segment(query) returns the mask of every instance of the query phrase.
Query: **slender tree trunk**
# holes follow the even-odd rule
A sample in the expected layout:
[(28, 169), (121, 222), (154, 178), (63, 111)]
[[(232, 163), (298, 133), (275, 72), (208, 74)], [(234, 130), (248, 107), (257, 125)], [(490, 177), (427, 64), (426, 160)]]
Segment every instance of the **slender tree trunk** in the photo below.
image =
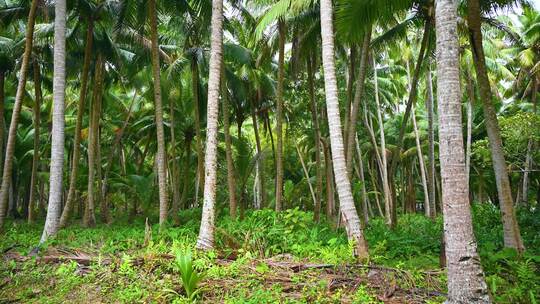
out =
[(223, 120), (225, 140), (225, 144), (227, 167), (227, 177), (229, 200), (229, 207), (230, 217), (235, 221), (237, 214), (236, 186), (235, 174), (235, 170), (233, 160), (231, 139), (230, 132), (229, 101), (228, 90), (226, 84), (225, 78), (222, 71), (222, 84), (221, 82), (222, 90), (222, 100)]
[(149, 3), (150, 27), (152, 47), (152, 66), (154, 91), (155, 113), (155, 118), (157, 134), (157, 154), (158, 180), (159, 200), (160, 204), (159, 213), (159, 222), (160, 228), (163, 228), (167, 220), (168, 206), (167, 174), (165, 148), (165, 144), (163, 120), (163, 114), (161, 94), (160, 68), (159, 57), (159, 51), (157, 25), (157, 21), (156, 0), (150, 0)]
[(343, 140), (339, 110), (339, 106), (334, 56), (334, 51), (333, 12), (331, 0), (321, 0), (320, 5), (321, 30), (325, 89), (329, 128), (335, 179), (340, 203), (341, 214), (347, 234), (349, 239), (355, 242), (355, 246), (354, 255), (361, 260), (368, 258), (368, 247), (363, 234), (363, 228), (357, 213), (353, 199), (350, 181), (347, 174), (347, 167), (344, 153)]
[(358, 137), (356, 134), (355, 139), (356, 149), (358, 161), (358, 166), (359, 166), (358, 170), (359, 178), (361, 183), (362, 191), (362, 205), (364, 220), (364, 224), (367, 225), (369, 221), (368, 206), (369, 205), (365, 183), (364, 170), (362, 152), (359, 144)]
[(0, 229), (2, 228), (6, 215), (10, 184), (12, 178), (13, 166), (13, 160), (15, 149), (16, 134), (21, 110), (25, 92), (27, 73), (33, 46), (33, 37), (36, 13), (39, 0), (32, 0), (26, 29), (24, 54), (23, 54), (19, 78), (12, 114), (7, 141), (4, 161), (2, 182), (0, 190)]
[(434, 117), (434, 110), (433, 93), (431, 73), (431, 68), (429, 64), (426, 75), (426, 87), (427, 93), (426, 104), (428, 119), (428, 168), (427, 172), (428, 180), (429, 194), (430, 212), (429, 217), (434, 218), (436, 214), (436, 187), (435, 176), (436, 172), (435, 167), (435, 146)]
[[(103, 199), (102, 188), (103, 190), (103, 181), (102, 158), (101, 148), (102, 138), (101, 139), (102, 130), (99, 119), (97, 125), (98, 129), (97, 133), (96, 158), (96, 172), (97, 178), (96, 197), (100, 203), (100, 215), (102, 223), (109, 224), (111, 221), (111, 217), (110, 212), (109, 205), (107, 200)], [(102, 111), (102, 103), (100, 103), (98, 112), (101, 113)]]
[(284, 20), (278, 21), (279, 37), (278, 73), (277, 93), (276, 100), (277, 98), (276, 113), (276, 132), (277, 136), (276, 165), (276, 186), (275, 197), (276, 201), (275, 210), (280, 212), (283, 208), (282, 204), (283, 178), (283, 162), (282, 158), (283, 148), (282, 120), (283, 112), (283, 97), (284, 75), (284, 59), (286, 32), (286, 26)]
[(382, 178), (383, 188), (385, 203), (385, 213), (387, 224), (392, 227), (394, 227), (396, 223), (396, 219), (393, 215), (393, 211), (396, 207), (394, 202), (392, 200), (392, 196), (390, 192), (388, 173), (388, 165), (386, 149), (386, 141), (384, 131), (384, 125), (379, 98), (377, 68), (375, 58), (373, 58), (374, 78), (375, 94), (375, 98), (377, 109), (377, 116), (379, 125), (380, 141), (381, 148), (382, 168), (381, 167), (382, 174)]
[(461, 100), (459, 70), (459, 52), (457, 22), (457, 0), (436, 0), (437, 76), (439, 120), (440, 153), (443, 202), (445, 249), (448, 273), (448, 296), (447, 303), (491, 303), (488, 292), (478, 254), (475, 238), (473, 231), (471, 212), (468, 199), (468, 187), (464, 159), (461, 112)]
[(385, 215), (381, 206), (379, 198), (378, 193), (381, 193), (378, 190), (376, 178), (375, 179), (376, 173), (374, 167), (375, 165), (372, 161), (370, 166), (370, 162), (368, 162), (368, 171), (370, 172), (371, 182), (376, 202), (377, 208), (378, 208), (379, 216), (384, 217)]
[[(176, 123), (174, 114), (175, 110), (173, 98), (169, 99), (170, 120), (170, 124), (171, 142), (170, 144), (172, 168), (171, 181), (171, 186), (173, 190), (172, 215), (174, 225), (177, 226), (180, 224), (179, 214), (180, 202), (179, 182), (178, 180), (179, 174), (178, 163), (176, 157), (176, 144), (175, 129)], [(179, 87), (181, 91), (181, 88), (181, 83)], [(181, 92), (180, 92), (179, 96), (182, 96)]]
[(184, 170), (184, 175), (182, 195), (180, 201), (180, 208), (184, 209), (187, 207), (186, 205), (189, 188), (189, 186), (190, 178), (189, 180), (190, 173), (191, 148), (192, 138), (193, 140), (192, 135), (190, 135), (185, 137), (185, 158), (184, 163), (185, 161)]
[(485, 119), (485, 123), (489, 141), (499, 200), (501, 206), (505, 247), (514, 248), (520, 253), (524, 251), (524, 245), (521, 236), (515, 213), (507, 169), (498, 122), (492, 98), (490, 85), (487, 72), (482, 42), (480, 5), (478, 0), (470, 0), (468, 3), (468, 22), (470, 33), (471, 44), (473, 47), (473, 58), (475, 63), (476, 73)]
[(60, 220), (60, 227), (65, 227), (69, 219), (75, 201), (76, 185), (78, 175), (80, 159), (80, 148), (82, 123), (83, 119), (87, 92), (88, 75), (90, 64), (93, 41), (93, 21), (90, 17), (88, 20), (85, 47), (83, 65), (81, 79), (81, 86), (77, 108), (77, 114), (74, 139), (69, 186), (67, 198)]
[[(424, 31), (420, 49), (417, 60), (412, 80), (408, 99), (401, 127), (399, 131), (399, 135), (397, 141), (397, 151), (401, 152), (403, 145), (404, 137), (406, 128), (410, 115), (412, 107), (416, 101), (417, 97), (417, 88), (419, 80), (422, 64), (424, 60), (425, 54), (428, 47), (431, 28), (431, 21), (426, 20), (424, 26)], [(393, 157), (390, 165), (389, 172), (389, 179), (393, 179), (393, 177), (401, 157)]]
[(215, 210), (216, 188), (217, 162), (217, 140), (219, 104), (220, 81), (222, 60), (223, 12), (223, 0), (212, 0), (212, 7), (211, 32), (211, 46), (209, 68), (208, 93), (207, 120), (207, 132), (205, 162), (205, 174), (204, 195), (203, 210), (199, 235), (197, 242), (197, 248), (205, 250), (209, 250), (214, 247), (215, 227)]
[(318, 115), (317, 105), (315, 97), (314, 86), (314, 77), (312, 53), (310, 53), (307, 57), (308, 90), (309, 94), (312, 123), (313, 130), (314, 134), (315, 150), (316, 179), (316, 201), (314, 207), (314, 221), (318, 222), (320, 220), (321, 202), (321, 195), (323, 192), (323, 181), (324, 169), (321, 163), (321, 138)]
[(356, 133), (356, 127), (359, 109), (360, 109), (360, 102), (362, 98), (365, 82), (364, 82), (367, 70), (368, 63), (369, 45), (371, 41), (371, 29), (369, 29), (364, 36), (362, 47), (362, 51), (360, 59), (360, 65), (358, 77), (356, 85), (355, 93), (350, 115), (350, 122), (348, 128), (345, 133), (346, 135), (344, 145), (347, 167), (349, 178), (350, 180), (352, 178), (353, 164), (352, 166), (355, 145), (354, 140)]
[(53, 82), (52, 137), (51, 150), (49, 200), (47, 214), (43, 232), (40, 240), (40, 244), (44, 243), (49, 237), (53, 237), (57, 232), (59, 227), (59, 219), (61, 211), (62, 197), (64, 154), (64, 147), (65, 135), (64, 131), (65, 123), (64, 111), (65, 107), (66, 57), (66, 0), (55, 0), (55, 7), (54, 38), (54, 59)]
[(32, 168), (29, 193), (28, 208), (28, 217), (27, 219), (29, 224), (34, 221), (35, 199), (37, 184), (37, 171), (39, 164), (39, 157), (40, 159), (39, 149), (40, 139), (39, 141), (40, 133), (40, 114), (42, 93), (41, 92), (41, 80), (40, 67), (35, 57), (33, 61), (34, 78), (35, 96), (33, 112), (34, 126), (34, 144), (33, 151)]
[[(348, 139), (347, 133), (349, 129), (350, 120), (351, 116), (351, 106), (353, 102), (353, 91), (355, 78), (356, 58), (357, 54), (356, 53), (356, 49), (357, 47), (355, 43), (351, 43), (350, 47), (349, 56), (348, 74), (347, 81), (347, 95), (345, 108), (344, 123), (344, 130), (345, 150), (347, 153), (347, 144), (346, 142)], [(361, 53), (363, 49), (362, 47)]]
[(295, 143), (295, 147), (297, 151), (301, 164), (306, 180), (307, 183), (312, 197), (314, 208), (316, 204), (317, 206), (317, 198), (315, 194), (315, 192), (311, 183), (308, 170), (306, 166), (300, 150), (297, 143)]
[[(532, 154), (535, 149), (533, 148), (536, 146), (533, 140), (529, 139), (527, 147), (526, 160), (525, 159), (524, 169), (522, 189), (522, 196), (521, 203), (524, 205), (528, 204), (529, 200), (529, 194), (528, 196), (529, 188), (529, 175), (532, 165), (533, 160), (532, 159)], [(537, 103), (536, 99), (538, 88), (538, 82), (535, 75), (532, 80), (534, 81), (532, 94), (531, 98), (533, 105), (533, 113), (536, 114), (537, 112)]]
[(204, 159), (202, 137), (202, 128), (200, 120), (199, 97), (199, 69), (197, 59), (194, 54), (191, 64), (192, 78), (192, 91), (194, 104), (195, 126), (195, 135), (196, 143), (195, 141), (197, 157), (196, 190), (195, 205), (198, 205), (198, 191), (199, 187), (203, 186), (205, 182), (204, 170)]
[(259, 132), (258, 122), (256, 114), (256, 105), (252, 98), (250, 99), (251, 103), (251, 111), (252, 121), (254, 132), (256, 144), (257, 156), (256, 164), (257, 170), (257, 176), (256, 183), (259, 190), (259, 194), (257, 198), (258, 206), (256, 206), (256, 209), (264, 208), (265, 204), (265, 197), (264, 192), (265, 194), (264, 183), (264, 167), (263, 160), (264, 158), (261, 143)]
[[(417, 150), (417, 154), (419, 162), (419, 166), (421, 175), (422, 186), (423, 186), (424, 197), (425, 215), (429, 217), (431, 214), (431, 206), (429, 196), (429, 191), (427, 183), (425, 163), (424, 162), (423, 155), (421, 147), (419, 131), (418, 130), (415, 112), (414, 106), (412, 109), (412, 118), (414, 131)], [(411, 178), (415, 178), (412, 175)]]
[(91, 106), (91, 110), (88, 137), (88, 173), (87, 196), (87, 203), (84, 216), (84, 225), (87, 227), (92, 227), (96, 225), (95, 212), (95, 198), (97, 197), (95, 191), (95, 180), (96, 158), (96, 151), (98, 142), (100, 111), (100, 104), (102, 100), (103, 68), (103, 58), (101, 54), (98, 54), (95, 66), (94, 81), (94, 89), (92, 94), (93, 98)]
[[(120, 159), (124, 165), (122, 168), (126, 167), (125, 166), (125, 162), (122, 161), (123, 156), (123, 152), (122, 148), (120, 144), (125, 130), (128, 124), (132, 114), (132, 110), (137, 94), (134, 94), (133, 98), (129, 107), (128, 112), (120, 130), (116, 133), (114, 141), (107, 158), (107, 165), (105, 169), (103, 181), (101, 189), (101, 199), (104, 205), (109, 206), (108, 197), (108, 186), (109, 174), (112, 167), (114, 158), (118, 150), (120, 150), (122, 156)], [(111, 220), (110, 217), (106, 219), (106, 223), (110, 223)]]
[(326, 171), (325, 169), (326, 183), (326, 214), (327, 220), (331, 221), (333, 219), (335, 207), (334, 196), (334, 184), (333, 173), (332, 158), (330, 148), (326, 142), (327, 141), (323, 141), (323, 149), (325, 160), (325, 165)]

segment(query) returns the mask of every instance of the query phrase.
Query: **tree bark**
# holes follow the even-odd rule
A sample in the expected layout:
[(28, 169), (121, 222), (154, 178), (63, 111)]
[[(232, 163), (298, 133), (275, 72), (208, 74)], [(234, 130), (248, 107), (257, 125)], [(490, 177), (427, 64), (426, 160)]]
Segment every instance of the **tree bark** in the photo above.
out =
[(159, 222), (160, 228), (163, 228), (167, 220), (168, 206), (167, 173), (166, 163), (164, 130), (161, 91), (159, 52), (157, 25), (157, 21), (156, 0), (150, 0), (149, 3), (150, 27), (152, 48), (152, 66), (154, 91), (155, 113), (155, 117), (157, 136), (157, 155), (158, 179), (159, 201), (160, 205), (159, 210)]
[(472, 219), (468, 196), (468, 184), (465, 171), (461, 111), (461, 100), (459, 70), (459, 50), (457, 30), (457, 0), (436, 0), (437, 76), (439, 120), (440, 153), (445, 242), (445, 248), (448, 273), (448, 296), (447, 303), (491, 303), (488, 292), (478, 254), (475, 238), (472, 227)]
[(25, 47), (22, 60), (18, 84), (12, 114), (7, 141), (4, 161), (2, 182), (0, 190), (0, 229), (2, 228), (6, 215), (10, 184), (12, 178), (13, 168), (13, 161), (15, 149), (15, 145), (17, 134), (17, 129), (24, 97), (28, 68), (32, 51), (34, 28), (37, 8), (39, 0), (32, 0), (32, 2), (29, 13), (25, 37)]
[(54, 58), (53, 81), (52, 137), (51, 150), (50, 173), (49, 199), (46, 219), (42, 236), (41, 235), (40, 244), (44, 243), (49, 238), (57, 234), (62, 201), (62, 195), (65, 133), (64, 134), (65, 122), (64, 111), (65, 107), (66, 59), (66, 0), (55, 0), (55, 7), (54, 38)]
[(473, 85), (472, 80), (469, 74), (467, 76), (467, 86), (468, 96), (466, 109), (467, 111), (467, 132), (466, 139), (467, 137), (466, 146), (466, 160), (465, 158), (466, 166), (466, 180), (470, 182), (470, 168), (472, 141), (472, 135), (473, 113), (472, 109), (474, 98), (475, 98)]
[(363, 228), (357, 213), (353, 199), (350, 181), (347, 174), (347, 169), (344, 152), (342, 131), (339, 110), (339, 106), (334, 56), (333, 12), (331, 0), (321, 0), (320, 5), (321, 32), (322, 42), (322, 52), (326, 100), (328, 117), (328, 121), (334, 170), (334, 175), (339, 197), (341, 213), (346, 231), (349, 239), (355, 242), (355, 247), (354, 254), (358, 259), (363, 260), (368, 258), (368, 247), (363, 234)]
[(283, 97), (284, 75), (284, 59), (286, 32), (286, 26), (283, 20), (278, 20), (279, 40), (278, 70), (278, 78), (276, 98), (277, 102), (276, 107), (276, 135), (277, 139), (276, 156), (276, 191), (275, 197), (276, 201), (275, 210), (279, 212), (283, 208), (282, 204), (283, 180), (283, 162), (282, 158), (283, 148), (282, 120), (283, 112)]
[(236, 187), (235, 172), (233, 157), (232, 152), (232, 148), (230, 132), (229, 101), (228, 91), (223, 70), (222, 75), (222, 80), (221, 84), (222, 88), (222, 100), (223, 120), (224, 128), (225, 144), (227, 167), (227, 177), (229, 200), (229, 207), (230, 217), (234, 220), (236, 219), (237, 213)]
[(84, 114), (85, 104), (87, 92), (88, 75), (90, 64), (93, 41), (93, 28), (94, 24), (92, 18), (89, 18), (87, 26), (85, 47), (82, 72), (81, 73), (81, 86), (77, 108), (77, 114), (74, 138), (73, 151), (72, 156), (68, 195), (66, 201), (59, 223), (60, 227), (65, 227), (67, 224), (71, 214), (75, 200), (76, 186), (80, 161), (80, 148), (82, 123)]
[(217, 140), (219, 105), (220, 82), (222, 59), (222, 51), (223, 47), (222, 43), (223, 29), (223, 0), (212, 0), (212, 7), (211, 32), (211, 44), (209, 68), (208, 93), (207, 120), (207, 131), (205, 161), (205, 175), (204, 194), (203, 209), (200, 230), (196, 247), (203, 250), (208, 250), (213, 249), (214, 245), (215, 231), (215, 210), (216, 188), (217, 162)]
[(32, 168), (29, 193), (28, 206), (28, 215), (27, 220), (29, 224), (34, 222), (34, 217), (35, 205), (36, 197), (35, 199), (37, 184), (37, 170), (39, 165), (40, 153), (39, 155), (40, 133), (40, 114), (42, 94), (41, 89), (41, 78), (40, 67), (38, 63), (36, 58), (34, 58), (33, 63), (34, 77), (35, 97), (33, 110), (34, 130), (34, 142), (33, 151)]
[(485, 123), (488, 136), (496, 182), (498, 195), (502, 213), (503, 230), (505, 247), (513, 248), (522, 253), (525, 249), (521, 236), (515, 213), (508, 174), (498, 122), (492, 98), (490, 85), (486, 67), (482, 41), (480, 9), (479, 0), (470, 0), (468, 3), (468, 22), (470, 33), (470, 37), (476, 71), (477, 80), (485, 119)]

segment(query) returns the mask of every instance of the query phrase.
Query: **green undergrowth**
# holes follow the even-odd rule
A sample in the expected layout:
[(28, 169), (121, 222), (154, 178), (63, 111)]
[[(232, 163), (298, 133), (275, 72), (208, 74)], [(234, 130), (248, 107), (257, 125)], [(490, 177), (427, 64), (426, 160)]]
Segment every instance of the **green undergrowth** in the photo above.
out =
[[(42, 303), (112, 303), (160, 302), (189, 303), (190, 299), (182, 283), (182, 273), (178, 256), (187, 253), (193, 253), (192, 268), (194, 276), (201, 275), (200, 291), (191, 290), (190, 295), (195, 301), (229, 303), (380, 303), (383, 285), (393, 282), (403, 290), (411, 289), (438, 290), (443, 293), (446, 279), (439, 266), (442, 226), (442, 219), (430, 220), (420, 215), (402, 215), (395, 230), (389, 230), (382, 219), (372, 219), (364, 232), (370, 247), (370, 264), (397, 270), (387, 283), (380, 283), (353, 279), (373, 274), (366, 269), (354, 273), (338, 270), (337, 274), (349, 278), (348, 286), (335, 285), (327, 271), (318, 269), (295, 272), (280, 273), (270, 262), (284, 260), (289, 263), (346, 265), (355, 264), (343, 229), (334, 229), (328, 222), (314, 223), (312, 213), (291, 209), (278, 214), (270, 210), (247, 212), (243, 221), (234, 221), (222, 214), (217, 224), (216, 251), (202, 253), (194, 249), (198, 230), (200, 209), (181, 212), (182, 226), (168, 227), (160, 233), (157, 225), (151, 225), (151, 231), (145, 233), (145, 221), (141, 219), (132, 223), (120, 220), (108, 226), (102, 225), (89, 229), (73, 225), (59, 232), (57, 237), (45, 244), (42, 253), (51, 249), (64, 248), (75, 255), (81, 252), (93, 258), (88, 267), (69, 260), (59, 263), (44, 263), (32, 258), (23, 262), (4, 258), (0, 269), (0, 300)], [(513, 251), (502, 248), (502, 229), (498, 210), (487, 205), (475, 205), (473, 209), (476, 235), (487, 282), (496, 303), (534, 303), (540, 300), (539, 245), (540, 217), (538, 213), (520, 211), (518, 215), (527, 251), (520, 257)], [(29, 225), (19, 222), (7, 223), (0, 245), (1, 252), (18, 252), (24, 258), (38, 242), (43, 223)], [(445, 298), (433, 296), (425, 301), (440, 303)]]

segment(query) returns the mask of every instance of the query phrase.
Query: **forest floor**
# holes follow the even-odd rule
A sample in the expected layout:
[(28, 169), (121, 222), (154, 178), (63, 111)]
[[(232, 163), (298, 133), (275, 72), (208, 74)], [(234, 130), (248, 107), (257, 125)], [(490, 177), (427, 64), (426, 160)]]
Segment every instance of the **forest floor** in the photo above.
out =
[[(330, 228), (327, 224), (317, 224), (310, 221), (311, 214), (292, 209), (279, 216), (268, 210), (247, 215), (244, 221), (221, 220), (218, 224), (217, 247), (223, 249), (204, 253), (194, 250), (197, 228), (196, 211), (184, 214), (182, 227), (170, 227), (160, 234), (156, 227), (145, 226), (142, 220), (130, 224), (119, 221), (109, 226), (101, 225), (94, 228), (83, 228), (75, 224), (60, 232), (57, 238), (47, 243), (37, 256), (31, 256), (30, 252), (40, 238), (41, 223), (30, 225), (17, 222), (9, 222), (5, 238), (0, 239), (0, 303), (190, 303), (182, 283), (177, 257), (192, 252), (193, 270), (204, 276), (198, 287), (198, 303), (443, 303), (445, 296), (446, 274), (438, 265), (441, 224), (440, 219), (432, 222), (420, 216), (403, 217), (395, 231), (388, 230), (382, 221), (373, 221), (365, 232), (370, 244), (371, 261), (367, 264), (357, 264), (351, 257), (350, 245), (346, 241), (343, 231)], [(499, 285), (498, 303), (526, 303), (527, 295), (521, 298), (501, 292), (504, 276), (510, 276), (509, 269), (500, 269), (505, 275), (486, 270), (489, 279)], [(539, 287), (535, 276), (527, 288), (537, 293)], [(532, 273), (538, 276), (538, 263), (534, 261)], [(515, 281), (520, 286), (525, 283)]]

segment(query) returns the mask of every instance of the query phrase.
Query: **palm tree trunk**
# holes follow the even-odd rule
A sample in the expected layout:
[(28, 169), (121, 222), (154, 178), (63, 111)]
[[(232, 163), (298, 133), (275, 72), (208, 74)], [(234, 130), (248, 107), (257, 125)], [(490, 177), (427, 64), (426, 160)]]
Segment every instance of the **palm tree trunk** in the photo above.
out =
[(159, 222), (160, 228), (163, 228), (167, 220), (168, 206), (167, 174), (165, 148), (165, 144), (163, 120), (163, 114), (161, 94), (160, 68), (159, 57), (159, 51), (157, 25), (157, 21), (156, 0), (150, 0), (149, 3), (150, 27), (152, 48), (152, 63), (155, 109), (155, 117), (157, 136), (157, 155), (158, 179), (159, 201), (160, 205), (159, 212)]
[(280, 212), (283, 208), (282, 204), (283, 178), (283, 162), (282, 158), (283, 148), (282, 120), (283, 112), (283, 97), (284, 75), (284, 59), (286, 32), (285, 24), (283, 20), (278, 20), (279, 38), (278, 72), (278, 78), (276, 100), (277, 98), (276, 113), (276, 135), (277, 139), (276, 162), (276, 186), (275, 197), (276, 201), (275, 210)]
[(436, 172), (435, 167), (435, 146), (434, 117), (434, 110), (433, 93), (431, 73), (431, 68), (428, 63), (428, 67), (426, 75), (426, 87), (427, 93), (426, 104), (428, 119), (428, 164), (428, 168), (427, 172), (428, 178), (429, 195), (430, 211), (429, 217), (434, 218), (436, 214), (436, 187), (435, 176)]
[(185, 161), (184, 159), (185, 165), (184, 164), (183, 188), (182, 193), (180, 201), (180, 208), (184, 209), (186, 208), (186, 204), (189, 188), (190, 165), (191, 153), (191, 147), (192, 139), (191, 134), (190, 136), (186, 136), (185, 141)]
[(37, 170), (39, 165), (39, 161), (40, 155), (39, 156), (40, 132), (40, 114), (42, 93), (41, 90), (41, 80), (40, 67), (35, 57), (33, 61), (34, 78), (35, 96), (33, 112), (34, 126), (34, 142), (33, 151), (32, 168), (29, 193), (28, 208), (28, 217), (27, 219), (28, 223), (33, 223), (34, 219), (35, 203), (36, 199), (35, 199), (37, 184)]
[(307, 69), (308, 85), (308, 89), (310, 101), (310, 107), (313, 127), (315, 147), (315, 154), (316, 176), (316, 199), (314, 207), (314, 221), (318, 222), (320, 220), (321, 202), (321, 195), (323, 192), (323, 181), (324, 169), (321, 163), (321, 138), (318, 117), (317, 105), (315, 97), (314, 86), (314, 77), (312, 53), (307, 56), (307, 63), (306, 61)]
[(222, 101), (223, 119), (225, 142), (225, 146), (227, 166), (227, 177), (229, 200), (229, 207), (230, 217), (235, 221), (237, 214), (236, 186), (235, 174), (235, 170), (233, 160), (231, 139), (230, 132), (229, 102), (228, 90), (226, 84), (225, 78), (222, 72), (222, 81), (221, 85), (222, 93)]
[(333, 219), (335, 207), (334, 194), (334, 181), (332, 171), (333, 173), (332, 159), (331, 152), (326, 140), (322, 140), (323, 144), (323, 149), (325, 161), (325, 165), (326, 171), (325, 169), (326, 185), (326, 216), (328, 221), (332, 221)]
[[(348, 133), (351, 114), (351, 106), (353, 102), (353, 90), (355, 78), (356, 56), (357, 56), (356, 51), (357, 47), (355, 43), (351, 43), (350, 48), (349, 54), (349, 58), (347, 84), (347, 92), (345, 108), (344, 123), (344, 132)], [(344, 143), (347, 148), (347, 144), (346, 142), (348, 138), (346, 133), (344, 135), (345, 143)], [(347, 150), (345, 147), (345, 152)]]
[(478, 254), (475, 238), (473, 232), (471, 213), (468, 196), (468, 187), (464, 159), (461, 112), (461, 100), (459, 70), (459, 52), (457, 22), (457, 2), (453, 0), (436, 0), (437, 72), (438, 76), (437, 80), (441, 173), (443, 200), (444, 228), (445, 248), (448, 273), (448, 303), (490, 303), (488, 292)]
[[(123, 154), (123, 151), (120, 144), (125, 130), (128, 124), (132, 114), (133, 105), (135, 104), (135, 100), (138, 94), (134, 94), (127, 114), (122, 126), (118, 132), (116, 132), (115, 138), (112, 146), (109, 152), (107, 159), (107, 165), (104, 172), (103, 181), (101, 189), (101, 199), (104, 205), (108, 207), (108, 186), (109, 174), (113, 164), (114, 157), (119, 149)], [(108, 223), (112, 220), (109, 218), (107, 218), (105, 223)]]
[[(526, 159), (525, 159), (523, 179), (522, 190), (522, 196), (521, 203), (524, 205), (528, 204), (529, 198), (528, 194), (529, 190), (529, 174), (531, 169), (532, 163), (532, 157), (535, 145), (534, 141), (531, 139), (529, 139), (527, 147)], [(533, 78), (534, 83), (532, 92), (531, 99), (533, 103), (533, 113), (536, 114), (537, 112), (537, 103), (536, 99), (538, 88), (538, 82), (536, 79), (536, 75)]]
[(55, 5), (54, 40), (54, 59), (53, 82), (52, 137), (51, 149), (49, 199), (46, 219), (42, 236), (41, 235), (40, 244), (44, 243), (49, 237), (53, 237), (57, 233), (62, 201), (63, 170), (64, 160), (65, 124), (64, 109), (65, 111), (66, 53), (66, 0), (56, 0)]
[(27, 23), (25, 41), (25, 47), (21, 65), (19, 79), (12, 114), (7, 141), (4, 161), (2, 182), (0, 190), (0, 229), (2, 228), (6, 215), (10, 184), (12, 178), (13, 164), (13, 160), (15, 149), (16, 134), (21, 110), (25, 92), (27, 73), (33, 46), (33, 38), (36, 12), (39, 0), (32, 0), (32, 2)]
[(354, 141), (356, 133), (356, 127), (359, 110), (364, 88), (364, 82), (367, 70), (368, 63), (369, 45), (371, 41), (371, 29), (369, 29), (364, 36), (361, 52), (359, 73), (356, 85), (355, 93), (350, 115), (350, 120), (348, 130), (346, 128), (344, 146), (345, 150), (346, 160), (349, 179), (352, 177), (352, 164), (354, 148), (355, 146)]
[(334, 56), (334, 51), (333, 12), (331, 0), (321, 0), (320, 5), (321, 30), (325, 89), (329, 128), (333, 162), (334, 168), (334, 175), (339, 197), (341, 213), (349, 239), (355, 242), (355, 246), (354, 255), (361, 260), (368, 258), (368, 247), (363, 234), (363, 229), (358, 216), (353, 199), (350, 181), (347, 174), (347, 169), (344, 152), (342, 131), (339, 110), (339, 106)]
[[(3, 172), (4, 156), (4, 149), (5, 125), (5, 121), (4, 117), (5, 111), (5, 90), (4, 86), (5, 78), (5, 71), (0, 70), (0, 172)], [(0, 228), (1, 230), (1, 225)]]
[[(400, 154), (402, 149), (406, 127), (410, 116), (412, 106), (416, 102), (417, 96), (417, 90), (421, 69), (425, 56), (426, 50), (428, 47), (431, 28), (431, 22), (429, 19), (425, 21), (422, 41), (415, 68), (413, 75), (412, 81), (410, 82), (411, 86), (407, 103), (397, 141), (397, 149)], [(389, 172), (389, 176), (393, 176), (389, 179), (392, 179), (395, 172), (400, 159), (400, 157), (393, 157), (390, 165)]]
[[(170, 98), (169, 101), (170, 125), (171, 142), (170, 144), (172, 168), (171, 179), (171, 187), (173, 190), (172, 215), (174, 225), (177, 226), (180, 224), (179, 214), (180, 202), (180, 192), (179, 183), (178, 179), (179, 175), (178, 163), (176, 157), (176, 138), (175, 129), (176, 123), (174, 115), (175, 110), (174, 105), (173, 98)], [(181, 83), (179, 86), (180, 92), (179, 96), (182, 96), (181, 91)]]
[(197, 248), (205, 250), (213, 249), (214, 245), (215, 229), (215, 210), (216, 188), (217, 162), (217, 140), (219, 104), (220, 81), (222, 60), (223, 12), (223, 0), (212, 0), (212, 7), (211, 32), (211, 46), (209, 68), (208, 93), (207, 120), (207, 131), (205, 161), (205, 176), (204, 193), (203, 210), (199, 235), (197, 242)]
[(364, 224), (367, 225), (369, 221), (369, 217), (368, 208), (369, 204), (367, 194), (365, 182), (364, 170), (362, 152), (359, 144), (358, 137), (356, 134), (355, 139), (355, 143), (358, 161), (358, 173), (361, 184), (362, 190), (362, 205), (364, 220)]
[[(424, 206), (426, 206), (425, 210), (425, 214), (428, 218), (431, 214), (431, 206), (429, 196), (429, 191), (427, 183), (425, 163), (424, 162), (423, 155), (421, 147), (420, 138), (416, 118), (414, 106), (413, 105), (412, 112), (412, 118), (414, 131), (417, 150), (417, 153), (419, 164), (424, 195)], [(410, 177), (413, 178), (413, 176)]]
[(87, 204), (85, 210), (84, 218), (83, 222), (86, 227), (92, 227), (96, 225), (95, 212), (95, 197), (96, 199), (95, 186), (96, 152), (98, 142), (97, 140), (99, 132), (100, 106), (102, 99), (103, 67), (103, 58), (101, 54), (98, 54), (95, 66), (94, 81), (94, 89), (92, 94), (93, 98), (91, 106), (91, 110), (88, 137), (88, 172), (87, 195)]
[(251, 104), (251, 111), (252, 121), (254, 132), (256, 144), (257, 156), (256, 167), (258, 175), (256, 180), (257, 186), (259, 193), (257, 200), (256, 199), (257, 204), (256, 209), (264, 208), (265, 204), (265, 197), (264, 192), (265, 194), (264, 183), (264, 169), (263, 158), (264, 160), (263, 154), (259, 132), (259, 128), (256, 113), (256, 105), (252, 98), (250, 98)]
[[(205, 182), (204, 169), (204, 159), (202, 137), (202, 129), (200, 120), (199, 97), (199, 71), (197, 59), (194, 54), (191, 64), (192, 80), (192, 91), (194, 104), (195, 128), (196, 147), (197, 159), (196, 188), (198, 192), (199, 187), (203, 186)], [(198, 205), (198, 194), (197, 192), (195, 199), (195, 205)]]
[(385, 213), (387, 224), (392, 227), (394, 227), (396, 223), (393, 210), (396, 208), (395, 204), (392, 200), (392, 196), (390, 192), (388, 173), (388, 166), (386, 148), (386, 141), (384, 131), (384, 124), (381, 109), (379, 98), (378, 83), (377, 68), (375, 58), (373, 58), (374, 78), (375, 94), (375, 98), (377, 109), (377, 117), (379, 125), (380, 141), (381, 149), (382, 169), (381, 167), (382, 175), (382, 179), (384, 196), (385, 204)]
[(466, 177), (467, 181), (470, 181), (470, 169), (472, 138), (472, 134), (473, 114), (472, 110), (473, 105), (473, 101), (475, 97), (474, 93), (474, 89), (472, 81), (469, 73), (467, 76), (467, 88), (468, 94), (467, 105), (466, 110), (467, 108), (467, 124), (466, 159), (465, 158), (466, 166)]
[(502, 213), (504, 240), (505, 247), (514, 248), (520, 253), (524, 251), (524, 245), (521, 236), (515, 213), (506, 163), (503, 150), (501, 137), (496, 114), (492, 99), (491, 90), (486, 67), (482, 41), (480, 9), (479, 0), (470, 0), (468, 3), (468, 22), (470, 33), (471, 44), (473, 47), (473, 57), (475, 65), (478, 85), (484, 113), (486, 129), (487, 130), (496, 182), (498, 195)]
[(295, 147), (300, 160), (301, 164), (306, 180), (309, 189), (311, 194), (314, 207), (317, 203), (317, 196), (316, 198), (315, 192), (311, 183), (308, 170), (305, 164), (305, 162), (297, 143), (295, 143)]
[(92, 18), (88, 18), (85, 47), (83, 65), (81, 79), (81, 86), (77, 108), (77, 114), (73, 148), (69, 188), (67, 198), (60, 220), (60, 227), (65, 227), (69, 219), (75, 201), (76, 185), (78, 175), (80, 159), (80, 152), (81, 132), (87, 92), (88, 75), (90, 64), (93, 41), (93, 26), (94, 24)]

